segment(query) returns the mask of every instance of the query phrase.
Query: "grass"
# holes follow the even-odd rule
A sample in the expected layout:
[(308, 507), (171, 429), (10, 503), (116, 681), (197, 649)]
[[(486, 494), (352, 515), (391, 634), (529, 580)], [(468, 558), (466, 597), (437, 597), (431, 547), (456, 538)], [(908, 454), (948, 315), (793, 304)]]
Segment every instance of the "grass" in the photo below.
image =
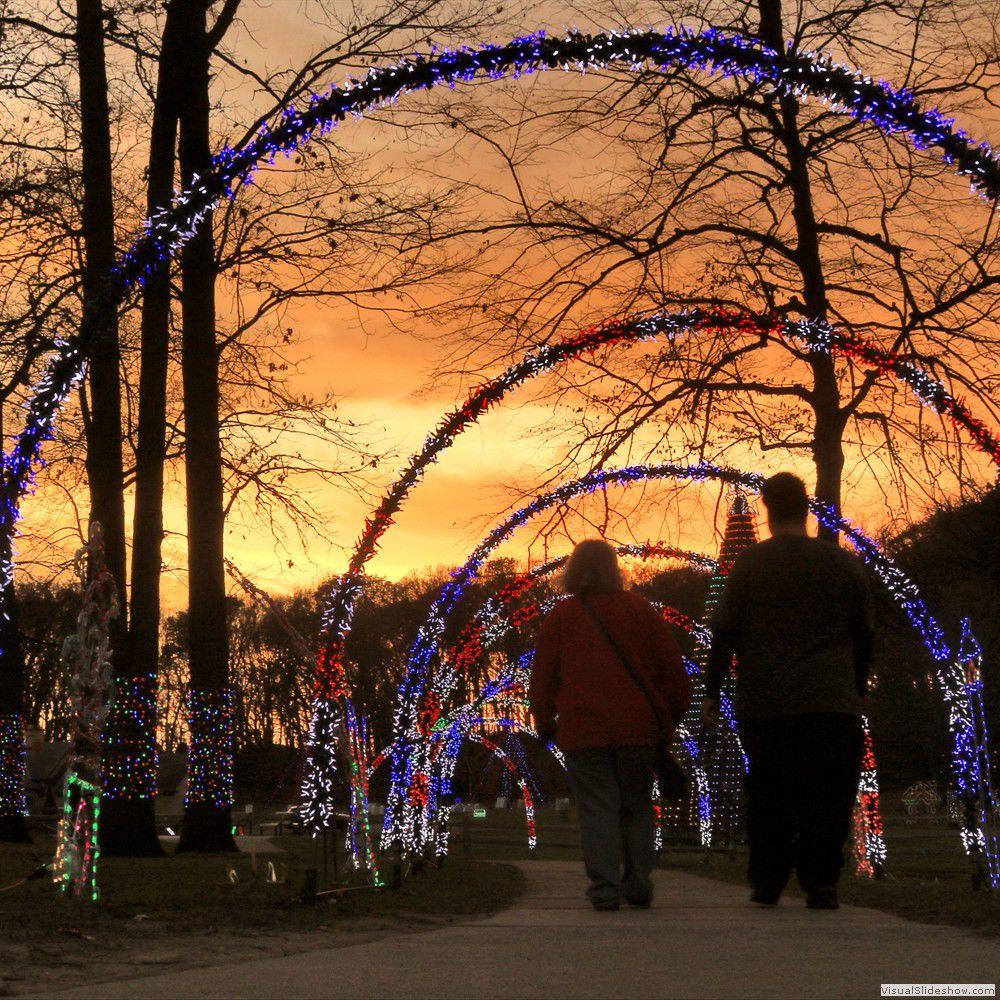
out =
[[(510, 905), (522, 891), (524, 880), (520, 870), (509, 864), (457, 858), (406, 879), (399, 887), (373, 891), (358, 877), (336, 883), (353, 890), (304, 905), (299, 898), (313, 851), (309, 837), (288, 836), (277, 839), (283, 853), (264, 855), (181, 855), (157, 859), (101, 859), (99, 873), (102, 900), (96, 905), (63, 896), (48, 876), (15, 885), (52, 855), (52, 841), (41, 840), (34, 846), (0, 844), (0, 996), (69, 985), (84, 968), (99, 981), (179, 968), (352, 944), (387, 934), (408, 933), (463, 917), (489, 914)], [(268, 881), (268, 861), (273, 862), (280, 882)], [(334, 884), (332, 866), (326, 881), (321, 877), (320, 890)]]
[[(101, 900), (98, 906), (79, 904), (59, 893), (47, 876), (0, 894), (0, 931), (6, 934), (23, 933), (23, 913), (31, 911), (33, 925), (53, 925), (75, 915), (97, 927), (109, 922), (142, 919), (160, 922), (182, 917), (191, 929), (210, 927), (315, 927), (318, 916), (328, 923), (332, 915), (339, 920), (392, 916), (401, 909), (420, 914), (459, 915), (494, 912), (511, 902), (521, 890), (523, 878), (513, 866), (455, 859), (438, 870), (430, 867), (393, 890), (366, 891), (366, 881), (354, 875), (337, 884), (357, 888), (338, 897), (334, 906), (321, 900), (313, 907), (301, 905), (301, 890), (312, 853), (309, 837), (290, 836), (279, 839), (281, 854), (197, 855), (188, 854), (158, 859), (101, 859), (99, 873)], [(0, 849), (0, 889), (22, 877), (51, 855), (51, 844), (44, 842), (30, 848), (23, 845), (3, 845)], [(280, 882), (268, 881), (268, 863), (273, 864)]]
[[(306, 836), (277, 837), (282, 854), (222, 856), (184, 855), (159, 859), (101, 859), (102, 900), (95, 906), (63, 897), (47, 877), (14, 885), (52, 854), (52, 843), (41, 839), (35, 847), (0, 845), (0, 996), (72, 985), (84, 969), (97, 980), (133, 977), (138, 974), (351, 944), (383, 935), (406, 933), (465, 917), (489, 914), (512, 904), (523, 889), (524, 875), (508, 862), (529, 859), (524, 815), (517, 811), (490, 811), (484, 819), (458, 817), (451, 832), (451, 855), (442, 869), (428, 868), (393, 889), (366, 891), (359, 880), (339, 882), (359, 889), (305, 905), (300, 900), (305, 873), (312, 861), (312, 843)], [(908, 822), (892, 799), (885, 804), (888, 877), (875, 881), (849, 876), (842, 881), (842, 898), (847, 902), (884, 910), (912, 919), (969, 928), (991, 936), (1000, 936), (1000, 893), (970, 891), (970, 872), (956, 830), (931, 817)], [(663, 867), (733, 883), (744, 882), (745, 851), (706, 857), (693, 847), (670, 846), (662, 858)], [(537, 814), (538, 858), (580, 861), (575, 815), (541, 808)], [(320, 889), (336, 883), (331, 856)], [(268, 861), (274, 864), (280, 881), (268, 881)], [(337, 859), (344, 876), (343, 850)]]

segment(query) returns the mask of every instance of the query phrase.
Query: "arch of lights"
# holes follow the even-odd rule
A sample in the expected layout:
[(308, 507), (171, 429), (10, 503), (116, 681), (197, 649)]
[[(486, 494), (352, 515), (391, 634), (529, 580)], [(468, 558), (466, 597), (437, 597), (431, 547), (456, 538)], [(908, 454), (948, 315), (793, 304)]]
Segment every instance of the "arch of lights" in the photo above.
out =
[[(420, 730), (422, 738), (432, 744), (427, 755), (433, 769), (426, 777), (416, 777), (407, 794), (408, 800), (425, 812), (424, 830), (435, 830), (433, 850), (438, 855), (445, 854), (447, 843), (447, 810), (439, 804), (451, 795), (451, 783), (458, 752), (474, 726), (486, 721), (506, 729), (517, 729), (535, 735), (530, 727), (515, 720), (494, 717), (487, 720), (481, 715), (488, 704), (499, 712), (522, 703), (532, 657), (531, 651), (517, 658), (508, 670), (489, 680), (477, 697), (450, 713), (443, 713), (443, 696), (434, 696), (429, 703), (435, 707), (421, 713)], [(479, 607), (446, 656), (459, 672), (467, 672), (474, 662), (502, 637), (502, 632), (534, 621), (552, 605), (532, 601), (505, 622), (508, 609), (520, 597), (527, 594), (540, 580), (556, 571), (565, 563), (567, 556), (561, 556), (541, 564), (509, 581)], [(619, 554), (645, 559), (675, 559), (712, 570), (718, 567), (717, 561), (702, 554), (660, 544), (625, 544), (617, 547)], [(668, 605), (659, 609), (666, 619), (694, 635), (696, 642), (705, 646), (709, 641), (708, 629)], [(388, 758), (396, 756), (401, 741), (396, 740), (366, 765), (369, 778)], [(694, 741), (685, 749), (697, 770), (698, 746)], [(553, 742), (548, 747), (564, 766), (563, 758)], [(697, 674), (698, 666), (686, 660), (688, 674)], [(354, 845), (360, 843), (356, 835), (351, 838)]]
[[(458, 711), (455, 721), (441, 715), (457, 672), (467, 672), (489, 647), (501, 639), (508, 608), (542, 578), (556, 571), (568, 557), (560, 556), (515, 577), (484, 602), (444, 656), (449, 684), (445, 689), (436, 686), (418, 714), (419, 738), (432, 745), (443, 729), (447, 735), (442, 756), (438, 757), (440, 746), (424, 746), (424, 759), (429, 769), (425, 777), (415, 778), (424, 772), (414, 771), (415, 785), (407, 789), (406, 808), (421, 808), (425, 814), (420, 827), (425, 837), (436, 830), (435, 853), (445, 850), (443, 823), (436, 819), (439, 799), (450, 795), (450, 774), (461, 741), (455, 738), (468, 727), (461, 722), (480, 712), (485, 704), (526, 686), (532, 655), (520, 656), (511, 670), (490, 682), (478, 698)], [(878, 786), (874, 754), (871, 750), (868, 723), (864, 720), (868, 748), (859, 785), (856, 846), (860, 872), (869, 875), (885, 866), (885, 846), (878, 803)], [(695, 720), (684, 719), (678, 727), (677, 742), (687, 758), (697, 800), (700, 836), (704, 846), (711, 846), (712, 834), (710, 795)], [(662, 544), (619, 545), (618, 554), (645, 559), (675, 559), (713, 571), (721, 567), (716, 559)], [(707, 649), (711, 642), (708, 628), (667, 605), (659, 607), (664, 618), (692, 635), (697, 645)], [(531, 601), (519, 608), (507, 621), (507, 627), (519, 627), (539, 618), (550, 606)], [(397, 740), (377, 758), (373, 768), (404, 745), (397, 732)], [(723, 704), (723, 715), (736, 734), (731, 706)], [(689, 675), (700, 673), (695, 663), (685, 661)], [(391, 843), (393, 829), (387, 824), (385, 830)]]
[(919, 398), (968, 432), (978, 446), (1000, 464), (1000, 443), (988, 428), (916, 362), (839, 332), (824, 324), (803, 322), (792, 323), (731, 312), (691, 310), (676, 314), (655, 314), (609, 321), (527, 354), (499, 376), (475, 389), (464, 401), (441, 420), (420, 451), (416, 453), (366, 521), (346, 570), (333, 587), (324, 613), (320, 652), (315, 677), (315, 709), (310, 732), (305, 795), (307, 816), (315, 827), (326, 824), (328, 796), (316, 792), (332, 778), (334, 765), (330, 736), (338, 731), (337, 702), (346, 695), (343, 665), (344, 642), (350, 629), (354, 605), (362, 585), (365, 565), (376, 553), (378, 545), (410, 491), (419, 483), (427, 469), (457, 436), (506, 395), (527, 380), (562, 363), (612, 344), (649, 341), (661, 336), (672, 342), (682, 335), (722, 329), (736, 330), (750, 337), (775, 336), (805, 347), (808, 351), (827, 351), (858, 359), (902, 380)]
[[(276, 125), (265, 125), (241, 149), (225, 148), (213, 159), (213, 170), (148, 220), (142, 234), (118, 262), (108, 294), (117, 303), (172, 257), (191, 236), (214, 205), (251, 181), (260, 165), (290, 154), (317, 135), (324, 135), (347, 117), (392, 104), (400, 95), (444, 84), (451, 87), (480, 78), (496, 79), (558, 68), (579, 70), (620, 63), (636, 70), (644, 66), (663, 70), (680, 64), (722, 76), (742, 76), (782, 93), (818, 99), (861, 121), (868, 121), (887, 134), (905, 134), (917, 148), (934, 149), (983, 196), (994, 200), (1000, 197), (1000, 161), (988, 144), (978, 143), (937, 109), (923, 110), (910, 92), (867, 77), (820, 54), (780, 52), (751, 39), (711, 29), (698, 33), (683, 28), (664, 31), (626, 31), (592, 35), (574, 32), (557, 39), (538, 32), (506, 43), (419, 55), (392, 66), (371, 69), (363, 79), (313, 95), (304, 109), (286, 107)], [(52, 436), (57, 411), (82, 376), (91, 344), (80, 334), (58, 342), (58, 349), (28, 399), (26, 425), (4, 459), (0, 498), (0, 536), (12, 538), (19, 517), (19, 498), (31, 485), (43, 443)], [(929, 375), (934, 394), (929, 403), (956, 420), (955, 400)], [(314, 748), (335, 734), (323, 724), (332, 721), (328, 712), (314, 715), (311, 733)], [(999, 462), (997, 442), (979, 423), (977, 440)], [(13, 566), (9, 559), (0, 568), (0, 588), (12, 580)], [(22, 811), (24, 803), (8, 802), (6, 787), (1, 807)], [(0, 734), (16, 730), (11, 720), (1, 719)], [(327, 687), (320, 699), (347, 693)], [(323, 680), (323, 653), (317, 679)], [(965, 410), (971, 426), (978, 422)]]
[[(507, 632), (541, 618), (554, 603), (554, 599), (541, 603), (533, 599), (508, 615), (508, 607), (545, 576), (553, 573), (569, 558), (564, 554), (515, 577), (482, 604), (444, 657), (460, 670), (468, 672), (487, 650), (501, 641)], [(883, 870), (886, 858), (886, 847), (883, 835), (876, 765), (868, 720), (864, 717), (865, 746), (855, 816), (855, 849), (858, 873), (869, 878)], [(712, 828), (708, 785), (701, 762), (701, 750), (692, 719), (683, 719), (677, 728), (676, 741), (686, 756), (696, 795), (702, 844), (707, 847), (711, 844)], [(712, 572), (727, 568), (711, 557), (658, 543), (617, 545), (617, 554), (640, 559), (680, 560)], [(469, 705), (462, 706), (457, 715), (477, 713), (487, 701), (526, 688), (533, 654), (529, 652), (518, 659), (508, 672), (495, 678), (496, 688), (485, 691)], [(658, 609), (665, 620), (686, 632), (702, 650), (707, 650), (712, 642), (709, 627), (666, 604), (657, 604)], [(700, 670), (693, 661), (684, 660), (690, 676), (697, 676)], [(447, 727), (454, 715), (436, 725), (435, 730)], [(731, 705), (723, 708), (727, 721), (732, 721)], [(975, 658), (974, 646), (972, 655), (962, 654), (963, 662)], [(443, 782), (442, 796), (449, 793)], [(658, 824), (658, 841), (663, 833)]]
[[(411, 850), (420, 850), (432, 843), (436, 832), (429, 820), (424, 792), (434, 793), (427, 783), (434, 770), (428, 720), (433, 719), (455, 683), (454, 669), (433, 670), (446, 615), (451, 612), (490, 554), (520, 526), (544, 510), (612, 485), (623, 485), (652, 479), (715, 480), (758, 493), (764, 477), (703, 463), (690, 466), (669, 464), (598, 471), (569, 482), (512, 513), (485, 538), (442, 589), (411, 650), (409, 668), (399, 692), (392, 763), (392, 786), (383, 829), (384, 842), (396, 842)], [(982, 792), (988, 781), (988, 770), (982, 766), (984, 755), (973, 719), (974, 710), (962, 664), (952, 653), (939, 626), (921, 598), (917, 588), (871, 539), (848, 521), (814, 499), (810, 508), (821, 524), (843, 533), (918, 631), (935, 662), (935, 673), (949, 710), (953, 738), (952, 769), (956, 787), (963, 801), (978, 803), (975, 810), (967, 810), (961, 829), (964, 848), (995, 884), (1000, 879), (995, 844), (986, 841), (984, 808), (990, 797)]]

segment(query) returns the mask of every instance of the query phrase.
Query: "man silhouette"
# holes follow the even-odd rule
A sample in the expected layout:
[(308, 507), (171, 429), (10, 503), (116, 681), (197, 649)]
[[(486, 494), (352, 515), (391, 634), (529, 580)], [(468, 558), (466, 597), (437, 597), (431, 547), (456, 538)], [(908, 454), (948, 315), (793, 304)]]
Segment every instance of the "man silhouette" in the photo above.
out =
[(866, 576), (859, 559), (833, 544), (807, 535), (808, 497), (802, 480), (787, 472), (767, 479), (761, 493), (772, 537), (748, 549), (735, 560), (712, 622), (713, 644), (706, 671), (703, 719), (708, 729), (718, 724), (721, 683), (736, 659), (735, 708), (739, 734), (748, 759), (747, 812), (751, 901), (764, 906), (776, 905), (794, 867), (811, 909), (837, 909), (837, 890), (858, 782), (863, 748), (862, 703), (866, 691), (873, 640), (870, 600)]

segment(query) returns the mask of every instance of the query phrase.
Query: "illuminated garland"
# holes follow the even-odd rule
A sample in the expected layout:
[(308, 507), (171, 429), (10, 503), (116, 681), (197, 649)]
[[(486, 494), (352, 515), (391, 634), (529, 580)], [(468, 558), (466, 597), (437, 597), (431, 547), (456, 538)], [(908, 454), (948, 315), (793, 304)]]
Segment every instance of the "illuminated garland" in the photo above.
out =
[[(410, 850), (421, 845), (418, 811), (408, 801), (413, 780), (426, 772), (416, 769), (409, 750), (422, 753), (417, 725), (418, 703), (426, 689), (446, 616), (456, 605), (490, 553), (518, 527), (541, 512), (579, 496), (609, 487), (660, 478), (720, 481), (758, 493), (764, 477), (702, 463), (694, 466), (661, 465), (597, 471), (560, 487), (514, 512), (481, 542), (463, 567), (455, 571), (440, 593), (411, 650), (408, 674), (401, 687), (395, 722), (397, 741), (394, 751), (392, 785), (383, 831), (383, 842), (397, 841)], [(947, 698), (954, 692), (953, 675), (943, 665), (950, 653), (939, 625), (927, 609), (914, 584), (876, 544), (848, 521), (838, 516), (825, 505), (813, 500), (810, 509), (822, 524), (845, 535), (917, 629), (938, 665), (938, 677)], [(961, 789), (977, 779), (971, 750), (979, 744), (958, 721), (952, 728), (957, 750), (953, 760), (956, 781)], [(435, 678), (439, 695), (450, 687), (452, 671), (446, 671), (444, 678)], [(961, 689), (953, 696), (961, 700), (964, 693)]]
[(482, 745), (497, 757), (520, 788), (525, 810), (529, 851), (534, 852), (537, 846), (537, 836), (535, 820), (533, 796), (524, 778), (519, 772), (517, 765), (507, 753), (497, 744), (489, 738), (477, 733), (469, 732), (469, 739)]
[[(401, 94), (485, 77), (493, 79), (559, 67), (585, 70), (617, 63), (637, 69), (645, 64), (662, 69), (683, 65), (726, 76), (738, 75), (787, 95), (815, 97), (890, 134), (907, 134), (917, 148), (936, 148), (944, 160), (988, 198), (1000, 197), (1000, 165), (989, 145), (976, 143), (938, 110), (922, 111), (912, 93), (868, 78), (821, 55), (780, 52), (738, 35), (677, 29), (665, 31), (630, 31), (591, 35), (574, 32), (558, 40), (539, 33), (496, 45), (416, 56), (394, 66), (371, 69), (363, 79), (313, 95), (305, 109), (284, 108), (279, 123), (264, 127), (241, 149), (224, 148), (214, 159), (214, 168), (167, 209), (148, 219), (143, 233), (119, 262), (111, 295), (116, 301), (179, 251), (220, 198), (234, 196), (238, 184), (250, 182), (260, 163), (273, 162), (278, 155), (289, 156), (316, 135), (326, 134), (345, 117), (392, 104)], [(51, 436), (56, 411), (80, 378), (90, 344), (79, 337), (63, 343), (30, 398), (26, 425), (4, 463), (4, 479), (0, 495), (0, 536), (11, 539), (18, 516), (18, 498), (29, 488), (42, 443)], [(337, 699), (347, 692), (338, 670), (356, 581), (349, 578), (343, 591), (345, 606), (325, 624), (326, 634), (316, 675), (318, 700)], [(0, 569), (0, 588), (12, 581), (12, 565), (6, 559)], [(958, 419), (946, 398), (944, 412)], [(376, 525), (375, 539), (388, 524)]]
[(145, 742), (135, 738), (137, 734), (155, 734), (157, 726), (157, 674), (152, 673), (139, 677), (118, 677), (115, 683), (115, 694), (104, 736), (105, 750), (102, 768), (102, 792), (110, 799), (152, 798), (156, 795), (159, 753), (156, 741)]
[(426, 471), (459, 435), (515, 388), (562, 363), (613, 344), (640, 342), (662, 337), (672, 340), (682, 334), (720, 329), (738, 329), (756, 336), (764, 336), (777, 330), (776, 323), (732, 312), (692, 311), (615, 320), (586, 329), (557, 343), (534, 350), (504, 372), (473, 391), (462, 404), (444, 416), (419, 451), (415, 453), (365, 523), (345, 572), (336, 582), (323, 613), (322, 649), (317, 664), (315, 687), (317, 697), (337, 697), (345, 691), (343, 655), (356, 601), (361, 589), (364, 567), (377, 552), (380, 539), (391, 525), (405, 498), (421, 480)]
[(956, 656), (956, 668), (964, 685), (965, 699), (948, 699), (951, 729), (968, 734), (968, 742), (960, 744), (957, 740), (953, 752), (953, 770), (961, 769), (967, 757), (971, 758), (970, 779), (958, 795), (962, 810), (963, 841), (974, 866), (974, 881), (977, 888), (987, 884), (994, 888), (1000, 887), (1000, 845), (996, 834), (987, 835), (987, 830), (995, 827), (990, 815), (1000, 810), (1000, 803), (994, 797), (991, 781), (988, 734), (983, 697), (983, 681), (981, 671), (982, 648), (972, 632), (970, 621), (966, 618), (961, 622), (962, 633)]
[[(444, 654), (444, 662), (460, 673), (468, 673), (489, 649), (494, 646), (511, 626), (520, 627), (541, 617), (543, 612), (537, 601), (533, 599), (517, 609), (513, 616), (509, 616), (510, 607), (533, 588), (539, 580), (554, 573), (563, 566), (569, 557), (564, 555), (552, 559), (524, 573), (519, 574), (506, 583), (477, 609), (469, 623), (463, 628), (455, 642)], [(718, 562), (702, 554), (657, 543), (639, 544), (622, 544), (615, 547), (618, 555), (646, 560), (659, 559), (677, 559), (710, 571), (718, 569)]]
[(233, 715), (232, 692), (230, 688), (212, 689), (190, 688), (187, 695), (188, 722), (190, 737), (187, 790), (185, 796), (185, 805), (200, 803), (223, 809), (231, 808), (233, 800)]
[(690, 310), (674, 314), (656, 314), (609, 321), (532, 352), (502, 374), (475, 390), (460, 406), (446, 415), (412, 458), (366, 522), (346, 570), (332, 589), (323, 617), (322, 651), (318, 660), (315, 685), (317, 697), (338, 697), (345, 692), (343, 665), (344, 645), (361, 585), (365, 565), (376, 554), (381, 536), (388, 530), (407, 495), (419, 483), (428, 467), (451, 445), (457, 436), (517, 386), (557, 365), (610, 345), (651, 341), (661, 337), (673, 341), (683, 334), (702, 334), (710, 331), (733, 330), (749, 337), (777, 336), (802, 345), (813, 351), (826, 351), (860, 360), (904, 381), (925, 404), (933, 407), (969, 433), (978, 446), (1000, 465), (1000, 442), (954, 395), (913, 361), (836, 331), (826, 323), (779, 321), (731, 311)]
[(26, 770), (26, 755), (25, 734), (23, 718), (19, 713), (0, 715), (0, 816), (27, 816), (27, 804), (24, 777)]
[(886, 848), (881, 813), (873, 743), (867, 716), (862, 716), (864, 738), (861, 773), (853, 820), (855, 856), (858, 874), (865, 877), (881, 877), (884, 873), (886, 858)]
[(69, 675), (69, 690), (72, 715), (71, 745), (63, 791), (64, 809), (57, 831), (53, 877), (63, 890), (79, 897), (88, 894), (92, 903), (98, 900), (97, 865), (99, 858), (99, 833), (102, 793), (100, 779), (102, 748), (102, 733), (112, 697), (112, 676), (110, 624), (120, 612), (116, 584), (105, 563), (103, 532), (99, 522), (91, 522), (87, 544), (75, 552), (74, 566), (83, 590), (82, 610), (77, 617), (75, 631), (65, 638), (60, 658)]
[(86, 894), (91, 902), (97, 902), (99, 895), (97, 876), (97, 865), (100, 855), (100, 832), (101, 790), (99, 785), (85, 780), (72, 768), (67, 774), (64, 792), (64, 806), (57, 833), (57, 851), (53, 866), (53, 879), (63, 892), (79, 898)]
[(305, 108), (285, 107), (276, 123), (264, 126), (240, 149), (226, 147), (213, 158), (214, 170), (181, 195), (172, 207), (149, 218), (143, 234), (125, 254), (118, 268), (119, 283), (128, 288), (141, 281), (160, 263), (174, 256), (207, 214), (224, 196), (234, 197), (237, 185), (251, 183), (259, 166), (293, 154), (314, 137), (325, 135), (348, 116), (361, 117), (367, 111), (390, 106), (402, 95), (443, 85), (451, 87), (481, 77), (493, 80), (557, 68), (591, 69), (620, 64), (637, 71), (647, 65), (663, 70), (682, 65), (726, 77), (739, 76), (787, 95), (816, 98), (889, 134), (906, 134), (917, 148), (935, 148), (958, 174), (969, 177), (972, 187), (992, 199), (1000, 197), (1000, 163), (988, 144), (977, 142), (936, 109), (922, 110), (911, 92), (871, 79), (820, 54), (775, 51), (755, 40), (711, 29), (698, 33), (682, 28), (663, 31), (626, 31), (592, 35), (574, 32), (557, 39), (540, 32), (500, 45), (491, 44), (415, 56), (392, 66), (373, 68), (362, 79), (312, 95)]
[[(605, 323), (529, 354), (501, 375), (474, 391), (462, 405), (444, 417), (421, 451), (415, 454), (366, 523), (345, 573), (335, 584), (323, 615), (322, 647), (317, 662), (315, 689), (318, 702), (346, 695), (343, 654), (365, 565), (377, 550), (379, 540), (391, 524), (408, 492), (420, 481), (427, 467), (452, 443), (457, 435), (516, 386), (561, 362), (614, 343), (650, 340), (659, 335), (674, 340), (680, 335), (715, 329), (733, 329), (759, 337), (778, 335), (817, 350), (847, 351), (845, 345), (864, 346), (864, 359), (882, 358), (886, 361), (884, 369), (901, 377), (908, 372), (911, 386), (921, 389), (933, 405), (951, 403), (949, 414), (956, 423), (966, 427), (981, 446), (991, 448), (991, 458), (1000, 455), (996, 442), (942, 386), (911, 363), (903, 363), (898, 357), (835, 334), (827, 324), (763, 320), (733, 312), (694, 310), (678, 314), (659, 314)], [(913, 620), (928, 626), (921, 633), (939, 659), (943, 648), (918, 596), (909, 582), (894, 581), (913, 594)], [(851, 540), (858, 546), (870, 543), (863, 535)], [(928, 394), (927, 385), (935, 385), (939, 391)], [(309, 788), (303, 789), (309, 811)], [(886, 572), (891, 576), (899, 572), (887, 566)], [(403, 781), (407, 777), (397, 771), (395, 778)], [(880, 557), (870, 551), (866, 561)]]
[(353, 705), (348, 701), (346, 715), (350, 757), (351, 821), (348, 831), (348, 848), (356, 867), (362, 867), (369, 872), (376, 886), (382, 885), (375, 855), (368, 802), (369, 779), (367, 722), (363, 717), (359, 719)]
[(326, 699), (316, 699), (313, 704), (307, 735), (302, 792), (303, 820), (314, 833), (328, 829), (333, 823), (336, 811), (335, 798), (337, 767), (337, 751), (343, 715), (337, 703)]

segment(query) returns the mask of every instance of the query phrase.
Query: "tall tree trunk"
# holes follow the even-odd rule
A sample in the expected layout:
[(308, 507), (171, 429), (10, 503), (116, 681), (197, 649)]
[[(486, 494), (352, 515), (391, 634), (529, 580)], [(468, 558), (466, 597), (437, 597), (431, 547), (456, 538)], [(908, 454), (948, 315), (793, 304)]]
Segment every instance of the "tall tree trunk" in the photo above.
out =
[[(116, 306), (109, 290), (115, 258), (115, 244), (110, 125), (101, 0), (77, 0), (76, 44), (79, 66), (83, 194), (82, 219), (84, 258), (82, 277), (83, 301), (82, 323), (93, 345), (89, 362), (90, 418), (87, 422), (87, 467), (91, 504), (90, 519), (99, 521), (104, 529), (107, 566), (113, 577), (123, 606), (126, 598), (126, 565), (118, 324)], [(124, 647), (126, 617), (123, 611), (113, 625), (112, 641), (119, 660)]]
[[(79, 66), (83, 190), (82, 225), (85, 257), (83, 271), (83, 326), (93, 344), (89, 360), (89, 418), (85, 422), (87, 445), (87, 469), (91, 504), (90, 519), (103, 525), (106, 563), (116, 585), (121, 612), (110, 623), (112, 666), (115, 680), (114, 711), (119, 717), (135, 709), (126, 655), (127, 607), (119, 340), (116, 304), (108, 292), (115, 255), (110, 118), (104, 44), (102, 0), (77, 0), (76, 46)], [(119, 798), (133, 777), (130, 766), (103, 768), (102, 783), (109, 802)], [(106, 736), (114, 740), (114, 725), (106, 727)], [(124, 763), (116, 759), (110, 760), (112, 766)], [(151, 766), (155, 782), (155, 759)]]
[[(25, 813), (26, 758), (24, 724), (24, 692), (25, 674), (23, 652), (20, 641), (15, 588), (12, 579), (3, 592), (0, 619), (0, 842), (30, 842)], [(11, 538), (0, 538), (0, 562), (10, 564), (12, 556)], [(0, 400), (0, 448), (3, 443), (3, 404)]]
[[(789, 165), (788, 180), (793, 198), (793, 214), (797, 237), (797, 262), (802, 276), (804, 302), (810, 319), (826, 320), (828, 307), (819, 236), (813, 204), (807, 152), (802, 142), (798, 124), (798, 103), (793, 97), (780, 97), (779, 102), (781, 124), (780, 137)], [(841, 510), (841, 485), (844, 463), (843, 440), (846, 417), (842, 409), (833, 360), (830, 354), (815, 354), (810, 357), (813, 379), (811, 404), (814, 411), (813, 456), (816, 472), (816, 497), (837, 510)], [(760, 16), (760, 37), (766, 44), (778, 51), (784, 51), (781, 0), (758, 0)], [(838, 534), (821, 527), (820, 534), (835, 540)]]
[[(166, 260), (147, 279), (143, 287), (134, 511), (128, 651), (131, 689), (146, 710), (113, 713), (109, 727), (112, 736), (106, 748), (109, 765), (129, 768), (134, 780), (118, 796), (107, 801), (102, 822), (103, 852), (113, 856), (151, 856), (164, 854), (155, 829), (154, 790), (149, 781), (149, 764), (156, 762), (157, 717), (155, 709), (158, 687), (161, 552), (163, 533), (163, 499), (170, 308), (170, 266)], [(147, 215), (169, 204), (174, 186), (178, 112), (178, 67), (182, 54), (178, 41), (177, 16), (178, 0), (171, 0), (167, 7), (159, 57), (157, 83), (150, 140), (147, 187)]]
[[(219, 355), (216, 341), (215, 310), (216, 267), (211, 212), (182, 251), (182, 369), (184, 398), (185, 456), (189, 590), (188, 620), (190, 669), (189, 712), (190, 745), (187, 795), (179, 851), (235, 851), (231, 830), (232, 780), (232, 727), (231, 696), (228, 686), (228, 641), (223, 543), (224, 519), (219, 410)], [(180, 112), (180, 163), (184, 187), (211, 168), (209, 128), (209, 64), (212, 48), (206, 28), (206, 4), (201, 0), (187, 0), (182, 4), (184, 63), (179, 69), (184, 90)]]

